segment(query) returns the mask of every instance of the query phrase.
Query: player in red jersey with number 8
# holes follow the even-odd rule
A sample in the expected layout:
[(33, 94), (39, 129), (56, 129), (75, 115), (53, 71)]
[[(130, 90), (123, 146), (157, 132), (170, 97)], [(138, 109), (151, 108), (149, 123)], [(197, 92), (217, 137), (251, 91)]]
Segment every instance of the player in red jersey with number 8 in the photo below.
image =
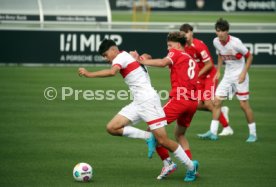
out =
[[(182, 33), (178, 32), (173, 32), (168, 34), (167, 40), (168, 52), (167, 56), (162, 59), (152, 59), (140, 60), (141, 64), (152, 66), (161, 67), (169, 66), (171, 71), (170, 75), (171, 85), (170, 97), (169, 101), (165, 104), (163, 108), (165, 113), (168, 124), (169, 124), (176, 120), (177, 124), (175, 128), (175, 136), (177, 140), (182, 147), (187, 155), (191, 157), (188, 141), (185, 136), (185, 132), (190, 125), (190, 123), (197, 109), (198, 102), (196, 92), (197, 87), (198, 71), (199, 73), (198, 67), (195, 61), (184, 51), (184, 47), (186, 43), (186, 39)], [(160, 174), (156, 179), (163, 179), (171, 173), (176, 170), (176, 164), (170, 159), (168, 151), (163, 147), (157, 146), (156, 150), (160, 157), (163, 161), (164, 165)], [(194, 181), (196, 178), (195, 174), (188, 171), (184, 180), (187, 181)], [(197, 161), (193, 161), (195, 166), (199, 166)]]

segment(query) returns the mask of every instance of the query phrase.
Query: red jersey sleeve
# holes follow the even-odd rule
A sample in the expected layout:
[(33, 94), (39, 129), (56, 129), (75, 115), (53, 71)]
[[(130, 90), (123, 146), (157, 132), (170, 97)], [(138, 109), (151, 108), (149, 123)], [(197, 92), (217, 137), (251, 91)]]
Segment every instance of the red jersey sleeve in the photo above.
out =
[(197, 50), (201, 57), (203, 63), (204, 62), (211, 60), (210, 53), (208, 49), (208, 48), (203, 41), (199, 40), (196, 42), (195, 41), (196, 45), (195, 45)]
[(168, 57), (171, 61), (173, 65), (176, 61), (178, 57), (178, 51), (174, 50), (176, 49), (173, 49), (169, 50), (169, 51), (166, 57), (167, 59)]

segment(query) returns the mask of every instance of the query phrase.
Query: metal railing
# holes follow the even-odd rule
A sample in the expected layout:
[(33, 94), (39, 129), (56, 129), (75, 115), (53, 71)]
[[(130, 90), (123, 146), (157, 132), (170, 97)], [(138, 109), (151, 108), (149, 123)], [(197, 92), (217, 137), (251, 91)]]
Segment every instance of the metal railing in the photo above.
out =
[[(143, 22), (94, 22), (90, 23), (84, 22), (79, 23), (77, 22), (51, 22), (43, 21), (45, 22), (33, 21), (17, 22), (15, 21), (11, 22), (7, 21), (0, 21), (0, 29), (10, 29), (33, 30), (90, 30), (90, 31), (94, 30), (117, 31), (123, 31), (130, 32), (134, 31), (145, 32), (149, 31), (153, 32), (168, 31), (177, 31), (182, 23), (178, 22)], [(276, 33), (276, 23), (231, 23), (231, 32), (271, 32)], [(190, 23), (194, 28), (194, 32), (204, 32), (208, 33), (210, 32), (214, 32), (214, 23), (209, 22), (192, 22)]]

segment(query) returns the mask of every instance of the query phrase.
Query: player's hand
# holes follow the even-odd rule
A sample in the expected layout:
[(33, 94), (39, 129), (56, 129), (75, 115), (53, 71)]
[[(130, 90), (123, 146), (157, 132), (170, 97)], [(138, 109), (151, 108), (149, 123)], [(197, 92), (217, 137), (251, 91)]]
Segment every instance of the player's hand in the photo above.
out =
[(129, 53), (135, 60), (139, 60), (139, 55), (137, 51), (136, 50), (134, 51), (130, 51)]
[(145, 60), (152, 59), (151, 55), (150, 55), (146, 53), (145, 53), (140, 56), (140, 60)]
[(239, 76), (239, 80), (238, 83), (240, 84), (244, 82), (246, 77), (246, 72), (243, 71)]
[(86, 76), (88, 72), (85, 68), (79, 68), (78, 70), (79, 76)]

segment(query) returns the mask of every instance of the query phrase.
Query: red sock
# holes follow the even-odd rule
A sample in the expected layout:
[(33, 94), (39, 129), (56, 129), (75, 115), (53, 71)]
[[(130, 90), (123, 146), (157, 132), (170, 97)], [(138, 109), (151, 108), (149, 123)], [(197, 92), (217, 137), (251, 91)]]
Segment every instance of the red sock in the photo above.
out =
[(221, 113), (219, 117), (219, 121), (224, 128), (228, 126), (228, 122), (227, 122), (225, 117), (224, 116), (222, 112)]
[(169, 157), (169, 153), (167, 149), (161, 146), (157, 146), (156, 149), (156, 151), (161, 159), (162, 160), (164, 160), (168, 158)]
[(192, 155), (190, 150), (188, 149), (186, 150), (185, 151), (185, 152), (190, 159), (192, 160)]

